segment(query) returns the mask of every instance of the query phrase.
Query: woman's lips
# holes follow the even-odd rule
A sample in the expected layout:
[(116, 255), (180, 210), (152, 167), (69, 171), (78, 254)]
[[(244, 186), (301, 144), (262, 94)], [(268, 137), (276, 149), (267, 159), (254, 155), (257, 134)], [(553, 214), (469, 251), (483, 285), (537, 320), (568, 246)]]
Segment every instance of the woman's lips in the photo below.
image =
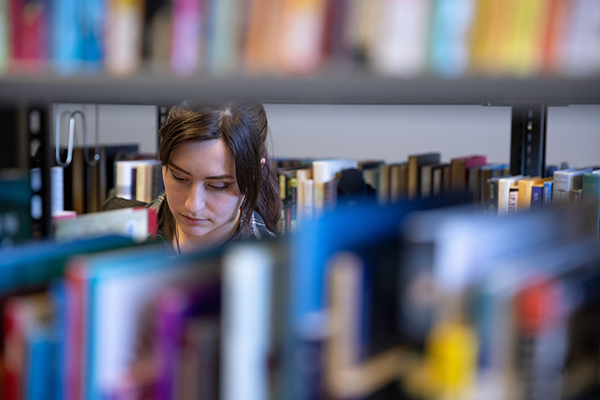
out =
[(188, 225), (202, 225), (207, 223), (209, 221), (206, 219), (201, 219), (193, 218), (183, 215), (181, 215)]

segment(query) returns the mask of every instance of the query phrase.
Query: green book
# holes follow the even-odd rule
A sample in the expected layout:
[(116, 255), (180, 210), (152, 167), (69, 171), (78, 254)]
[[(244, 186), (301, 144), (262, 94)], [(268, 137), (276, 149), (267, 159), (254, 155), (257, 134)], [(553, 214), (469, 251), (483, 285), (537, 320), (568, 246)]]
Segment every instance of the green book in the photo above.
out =
[(600, 169), (590, 173), (583, 173), (582, 196), (582, 204), (590, 215), (590, 220), (594, 225), (594, 231), (597, 236), (600, 234)]

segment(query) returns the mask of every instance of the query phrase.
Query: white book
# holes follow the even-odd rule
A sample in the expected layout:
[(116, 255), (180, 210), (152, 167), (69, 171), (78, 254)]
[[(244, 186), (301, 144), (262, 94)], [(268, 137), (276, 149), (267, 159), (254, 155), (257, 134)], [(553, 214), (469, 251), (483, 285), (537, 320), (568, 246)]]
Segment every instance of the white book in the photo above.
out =
[(429, 30), (430, 0), (390, 0), (383, 3), (380, 11), (380, 22), (377, 27), (376, 39), (372, 44), (372, 60), (375, 70), (384, 74), (410, 77), (418, 75), (426, 71), (427, 53), (427, 42)]
[(329, 159), (327, 160), (321, 160), (313, 161), (313, 177), (314, 185), (313, 189), (314, 209), (316, 215), (322, 214), (325, 209), (324, 183), (334, 180), (339, 172), (346, 169), (358, 168), (358, 161), (353, 159)]
[(261, 400), (269, 398), (269, 380), (268, 365), (270, 336), (271, 292), (271, 282), (273, 259), (267, 246), (244, 244), (229, 251), (224, 258), (223, 263), (222, 330), (223, 334), (221, 344), (222, 363), (221, 368), (221, 394), (223, 400)]
[(508, 215), (509, 211), (510, 191), (511, 184), (514, 182), (518, 182), (518, 180), (525, 178), (522, 174), (517, 176), (507, 177), (498, 180), (498, 216), (504, 216)]
[(66, 241), (86, 237), (93, 237), (111, 235), (121, 235), (133, 238), (137, 242), (142, 242), (157, 234), (157, 219), (156, 212), (151, 209), (143, 207), (137, 208), (127, 208), (80, 215), (75, 218), (63, 219), (57, 219), (53, 221), (54, 237), (55, 241)]
[(156, 160), (144, 160), (138, 164), (137, 168), (136, 191), (135, 199), (144, 202), (148, 203), (153, 200), (154, 190), (154, 177), (156, 166), (161, 166), (160, 161)]
[(582, 187), (583, 174), (594, 171), (592, 168), (570, 168), (570, 169), (554, 171), (553, 177), (552, 202), (560, 203), (563, 202), (568, 202), (569, 198), (569, 191), (574, 190), (581, 189)]
[[(300, 224), (303, 219), (309, 215), (305, 215), (305, 189), (306, 184), (304, 182), (312, 178), (312, 169), (308, 168), (300, 169), (296, 170), (297, 187), (296, 210), (296, 216), (297, 224)], [(312, 190), (311, 192), (311, 200), (312, 198)]]

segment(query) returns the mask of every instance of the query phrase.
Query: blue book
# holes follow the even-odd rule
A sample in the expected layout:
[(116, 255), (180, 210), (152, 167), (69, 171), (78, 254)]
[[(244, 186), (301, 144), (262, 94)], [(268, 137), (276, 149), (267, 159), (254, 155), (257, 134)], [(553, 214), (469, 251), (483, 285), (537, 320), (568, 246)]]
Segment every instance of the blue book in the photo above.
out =
[(99, 71), (102, 67), (102, 63), (104, 59), (104, 40), (105, 36), (106, 17), (108, 10), (107, 0), (82, 0), (80, 5), (81, 9), (80, 15), (82, 28), (82, 57), (84, 68), (93, 72)]
[(552, 203), (553, 182), (551, 181), (545, 181), (543, 185), (543, 190), (542, 201), (543, 205), (548, 205)]
[(530, 206), (531, 208), (540, 207), (543, 205), (543, 184), (533, 184), (531, 190), (531, 201)]
[[(331, 256), (341, 251), (350, 250), (373, 260), (373, 249), (381, 249), (387, 260), (397, 260), (400, 234), (400, 223), (412, 211), (435, 208), (473, 201), (468, 194), (433, 198), (381, 207), (373, 203), (361, 204), (355, 207), (341, 207), (317, 219), (308, 221), (296, 233), (291, 242), (290, 305), (289, 336), (286, 340), (284, 355), (284, 386), (287, 390), (284, 396), (287, 399), (311, 399), (318, 398), (323, 374), (321, 363), (322, 341), (323, 337), (327, 295), (326, 286), (327, 266)], [(362, 356), (368, 356), (389, 345), (390, 332), (365, 331), (361, 333), (365, 348)], [(374, 318), (386, 320), (385, 316), (372, 314), (373, 306), (380, 303), (383, 292), (379, 291), (372, 296), (368, 295), (363, 303), (365, 319)], [(389, 282), (397, 282), (389, 276), (394, 272), (384, 267), (381, 271), (365, 276), (365, 285), (370, 286), (369, 281), (385, 279)], [(392, 307), (386, 309), (388, 322), (395, 320), (395, 312)], [(308, 360), (304, 363), (297, 363), (298, 359)], [(382, 336), (388, 339), (377, 342)], [(307, 354), (311, 355), (309, 360), (305, 359)]]
[(55, 313), (53, 326), (55, 338), (55, 366), (53, 378), (55, 393), (53, 400), (64, 400), (66, 396), (66, 351), (68, 339), (67, 332), (67, 297), (66, 288), (63, 279), (50, 283), (49, 293), (54, 305)]
[(55, 400), (55, 378), (56, 346), (54, 334), (51, 326), (47, 326), (35, 324), (27, 334), (27, 362), (25, 379), (26, 381), (26, 398), (29, 400)]
[(53, 4), (53, 8), (51, 12), (51, 56), (54, 67), (59, 74), (66, 75), (72, 74), (78, 71), (81, 65), (83, 55), (82, 50), (83, 43), (82, 38), (83, 33), (80, 15), (82, 2), (78, 0), (55, 0)]

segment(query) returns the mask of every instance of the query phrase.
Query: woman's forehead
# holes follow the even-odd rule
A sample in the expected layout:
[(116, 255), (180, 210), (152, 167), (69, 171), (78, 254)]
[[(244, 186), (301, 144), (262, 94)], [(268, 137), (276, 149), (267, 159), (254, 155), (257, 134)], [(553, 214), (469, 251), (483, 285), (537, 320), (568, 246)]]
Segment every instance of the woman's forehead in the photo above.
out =
[(222, 139), (212, 139), (202, 141), (192, 140), (183, 142), (177, 145), (173, 150), (170, 157), (169, 164), (188, 173), (198, 177), (216, 177), (229, 176), (235, 178), (235, 162), (232, 152)]

